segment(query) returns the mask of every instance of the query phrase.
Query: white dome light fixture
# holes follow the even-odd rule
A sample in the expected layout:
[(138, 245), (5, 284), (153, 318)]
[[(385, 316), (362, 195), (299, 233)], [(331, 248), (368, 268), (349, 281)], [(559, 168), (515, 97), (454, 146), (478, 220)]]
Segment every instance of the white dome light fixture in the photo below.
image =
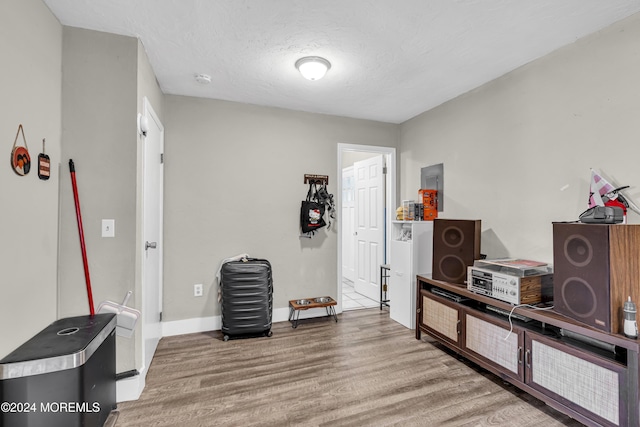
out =
[(321, 57), (313, 56), (304, 57), (296, 61), (295, 65), (304, 78), (313, 81), (321, 79), (331, 67), (331, 65), (329, 61)]

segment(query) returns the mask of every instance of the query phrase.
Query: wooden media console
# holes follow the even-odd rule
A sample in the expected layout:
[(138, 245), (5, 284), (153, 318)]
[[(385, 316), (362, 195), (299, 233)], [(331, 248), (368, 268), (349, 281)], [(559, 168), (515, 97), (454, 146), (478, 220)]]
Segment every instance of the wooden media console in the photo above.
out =
[[(639, 378), (638, 373), (640, 345), (638, 341), (590, 327), (556, 312), (550, 307), (531, 308), (514, 306), (505, 302), (471, 292), (462, 285), (435, 280), (429, 277), (417, 276), (416, 314), (416, 339), (421, 339), (421, 334), (426, 333), (443, 345), (549, 405), (588, 426), (638, 426), (640, 418), (639, 409)], [(523, 320), (515, 319), (513, 315), (524, 316)]]

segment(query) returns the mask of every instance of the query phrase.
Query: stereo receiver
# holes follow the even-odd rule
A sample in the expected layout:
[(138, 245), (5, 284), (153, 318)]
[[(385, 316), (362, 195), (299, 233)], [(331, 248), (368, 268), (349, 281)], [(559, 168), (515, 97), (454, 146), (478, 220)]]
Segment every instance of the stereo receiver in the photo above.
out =
[(525, 262), (524, 260), (481, 261), (475, 261), (474, 266), (468, 267), (467, 289), (475, 293), (494, 298), (514, 305), (527, 304), (535, 304), (553, 300), (553, 276), (551, 268), (544, 264), (539, 263), (536, 267), (531, 267), (531, 261), (527, 261), (526, 268), (519, 268), (519, 263)]

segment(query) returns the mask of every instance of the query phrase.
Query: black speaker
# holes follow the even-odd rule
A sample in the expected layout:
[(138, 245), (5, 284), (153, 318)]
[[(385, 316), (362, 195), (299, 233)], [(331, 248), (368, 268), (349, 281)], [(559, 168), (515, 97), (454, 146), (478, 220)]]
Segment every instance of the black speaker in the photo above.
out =
[(451, 283), (464, 284), (467, 274), (467, 267), (472, 266), (475, 260), (480, 259), (481, 220), (434, 219), (433, 255), (433, 267), (432, 278)]
[(640, 225), (616, 225), (569, 223), (553, 223), (554, 292), (554, 310), (569, 317), (593, 327), (608, 332), (623, 333), (622, 307), (629, 296), (638, 304), (640, 293)]

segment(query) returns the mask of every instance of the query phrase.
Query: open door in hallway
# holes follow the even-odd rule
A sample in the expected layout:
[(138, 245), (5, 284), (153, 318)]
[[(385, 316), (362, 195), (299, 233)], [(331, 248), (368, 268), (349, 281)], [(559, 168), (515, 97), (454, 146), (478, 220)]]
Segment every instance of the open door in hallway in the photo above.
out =
[(368, 159), (354, 163), (355, 191), (355, 274), (355, 291), (375, 300), (379, 299), (380, 284), (378, 270), (384, 259), (385, 219), (384, 215), (385, 193), (384, 161), (382, 154)]

